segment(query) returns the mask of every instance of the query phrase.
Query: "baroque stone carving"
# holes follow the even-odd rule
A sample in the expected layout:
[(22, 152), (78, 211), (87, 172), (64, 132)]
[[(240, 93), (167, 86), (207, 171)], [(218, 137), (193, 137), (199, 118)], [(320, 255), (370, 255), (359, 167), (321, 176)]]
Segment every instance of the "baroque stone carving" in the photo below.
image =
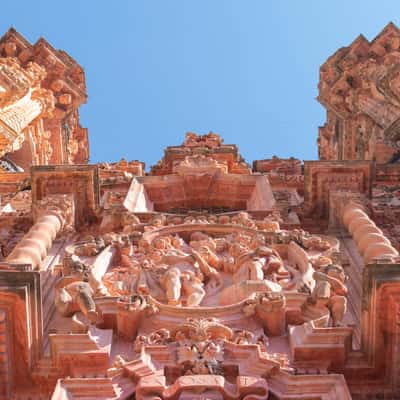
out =
[(338, 50), (320, 69), (319, 95), (318, 99), (327, 109), (327, 123), (320, 128), (318, 141), (320, 158), (324, 160), (370, 160), (375, 159), (379, 162), (387, 162), (398, 153), (398, 147), (399, 93), (398, 89), (399, 73), (399, 53), (398, 44), (400, 33), (397, 27), (390, 23), (385, 28), (371, 43), (365, 37), (360, 36), (349, 46)]
[(320, 161), (272, 158), (253, 162), (253, 172), (233, 144), (227, 144), (215, 133), (200, 135), (189, 132), (181, 145), (167, 147), (160, 162), (145, 173), (142, 161), (80, 165), (88, 162), (87, 130), (80, 126), (78, 108), (87, 99), (83, 69), (64, 52), (55, 50), (43, 39), (32, 45), (11, 28), (0, 41), (0, 229), (0, 398), (36, 398), (163, 399), (328, 399), (355, 400), (382, 396), (398, 398), (399, 297), (399, 265), (400, 211), (398, 136), (400, 35), (392, 23), (371, 43), (362, 38), (338, 52), (322, 66), (319, 99), (327, 109), (327, 123), (319, 132)]

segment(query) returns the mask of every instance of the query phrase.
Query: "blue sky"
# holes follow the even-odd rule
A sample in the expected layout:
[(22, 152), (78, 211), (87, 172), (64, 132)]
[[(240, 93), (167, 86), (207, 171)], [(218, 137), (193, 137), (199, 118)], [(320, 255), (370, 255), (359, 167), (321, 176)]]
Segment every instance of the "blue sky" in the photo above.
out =
[(390, 20), (399, 25), (400, 5), (399, 0), (337, 0), (333, 1), (311, 0), (116, 0), (21, 1), (15, 0), (1, 3), (0, 31), (4, 32), (12, 25), (32, 43), (42, 35), (55, 47), (66, 51), (85, 68), (89, 100), (81, 109), (81, 124), (89, 128), (91, 155), (90, 162), (139, 159), (146, 162), (147, 167), (159, 160), (166, 145), (181, 144), (186, 130), (205, 134), (211, 130), (221, 134), (227, 143), (236, 143), (248, 162), (277, 155), (281, 157), (293, 156), (302, 159), (315, 159), (317, 155), (316, 139), (319, 125), (324, 124), (325, 110), (316, 102), (319, 67), (337, 48), (350, 44), (361, 32), (371, 41)]

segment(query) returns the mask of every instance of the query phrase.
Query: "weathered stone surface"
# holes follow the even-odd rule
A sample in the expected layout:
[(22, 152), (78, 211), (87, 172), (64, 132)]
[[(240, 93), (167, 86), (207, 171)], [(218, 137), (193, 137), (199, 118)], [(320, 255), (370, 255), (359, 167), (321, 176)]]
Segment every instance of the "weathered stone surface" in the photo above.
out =
[(399, 100), (400, 58), (400, 30), (390, 22), (375, 39), (370, 42), (361, 35), (349, 46), (340, 49), (321, 66), (320, 73), (319, 94), (318, 99), (327, 110), (327, 123), (320, 128), (318, 141), (320, 159), (327, 160), (375, 160), (379, 163), (386, 163), (397, 158), (399, 150), (399, 133), (398, 129), (400, 114)]
[(321, 67), (320, 100), (328, 110), (327, 124), (319, 132), (320, 161), (275, 158), (253, 161), (253, 171), (240, 155), (236, 145), (226, 145), (218, 134), (187, 133), (182, 145), (168, 147), (159, 163), (146, 175), (144, 163), (136, 160), (85, 166), (89, 153), (86, 130), (79, 126), (78, 107), (87, 99), (83, 69), (64, 52), (53, 49), (43, 38), (32, 46), (12, 28), (0, 41), (0, 234), (0, 399), (191, 399), (361, 399), (398, 398), (400, 394), (399, 366), (400, 264), (400, 198), (397, 127), (400, 114), (398, 83), (400, 33), (392, 23), (371, 43), (360, 37), (351, 45), (338, 51)]

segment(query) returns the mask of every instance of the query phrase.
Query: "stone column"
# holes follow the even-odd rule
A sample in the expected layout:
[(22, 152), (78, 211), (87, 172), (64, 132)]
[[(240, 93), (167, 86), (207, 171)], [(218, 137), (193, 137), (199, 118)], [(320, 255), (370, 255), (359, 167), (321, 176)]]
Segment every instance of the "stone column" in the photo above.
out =
[(368, 264), (374, 259), (379, 258), (391, 258), (399, 256), (398, 252), (391, 244), (389, 240), (370, 218), (363, 208), (362, 205), (352, 201), (350, 201), (342, 210), (341, 216), (343, 224), (349, 231), (357, 245), (359, 251), (362, 256), (365, 263)]
[(70, 195), (55, 195), (47, 198), (39, 202), (35, 206), (34, 213), (36, 221), (28, 232), (16, 246), (6, 259), (6, 262), (13, 264), (30, 264), (33, 269), (37, 269), (47, 254), (52, 245), (53, 241), (59, 232), (70, 224), (73, 219), (73, 203)]

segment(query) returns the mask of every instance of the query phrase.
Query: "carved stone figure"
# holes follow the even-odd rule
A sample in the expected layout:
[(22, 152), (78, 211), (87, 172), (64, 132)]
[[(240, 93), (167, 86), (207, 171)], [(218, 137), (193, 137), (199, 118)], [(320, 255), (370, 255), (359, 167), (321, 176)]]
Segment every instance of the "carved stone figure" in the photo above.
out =
[[(55, 298), (55, 304), (59, 312), (64, 316), (70, 316), (79, 311), (85, 315), (92, 324), (98, 322), (100, 318), (96, 309), (96, 305), (93, 299), (94, 292), (89, 283), (71, 278), (68, 277), (64, 278), (57, 284)], [(72, 280), (71, 284), (67, 282)]]
[(236, 270), (233, 277), (233, 282), (239, 282), (247, 280), (263, 280), (265, 275), (267, 276), (279, 270), (283, 265), (282, 261), (276, 251), (274, 251), (267, 247), (258, 247), (256, 250), (239, 256), (236, 262)]
[[(0, 399), (134, 399), (143, 400), (325, 399), (334, 400), (400, 398), (399, 356), (400, 238), (400, 30), (391, 23), (371, 42), (361, 36), (332, 55), (321, 68), (318, 99), (327, 109), (327, 123), (319, 129), (318, 147), (320, 161), (273, 158), (255, 161), (250, 169), (234, 144), (225, 144), (219, 135), (188, 133), (183, 144), (167, 147), (161, 160), (147, 172), (141, 161), (89, 164), (87, 130), (79, 124), (79, 106), (87, 100), (84, 73), (72, 57), (41, 39), (32, 45), (12, 28), (0, 40), (0, 343)], [(347, 288), (345, 269), (350, 281)], [(252, 141), (248, 131), (245, 140)]]
[(313, 276), (316, 281), (316, 284), (309, 301), (318, 308), (323, 308), (325, 307), (329, 309), (332, 319), (332, 326), (340, 326), (347, 308), (347, 301), (346, 297), (347, 293), (347, 288), (344, 284), (346, 280), (346, 277), (344, 273), (343, 268), (338, 265), (332, 265), (332, 264), (322, 268), (318, 271), (314, 272)]

